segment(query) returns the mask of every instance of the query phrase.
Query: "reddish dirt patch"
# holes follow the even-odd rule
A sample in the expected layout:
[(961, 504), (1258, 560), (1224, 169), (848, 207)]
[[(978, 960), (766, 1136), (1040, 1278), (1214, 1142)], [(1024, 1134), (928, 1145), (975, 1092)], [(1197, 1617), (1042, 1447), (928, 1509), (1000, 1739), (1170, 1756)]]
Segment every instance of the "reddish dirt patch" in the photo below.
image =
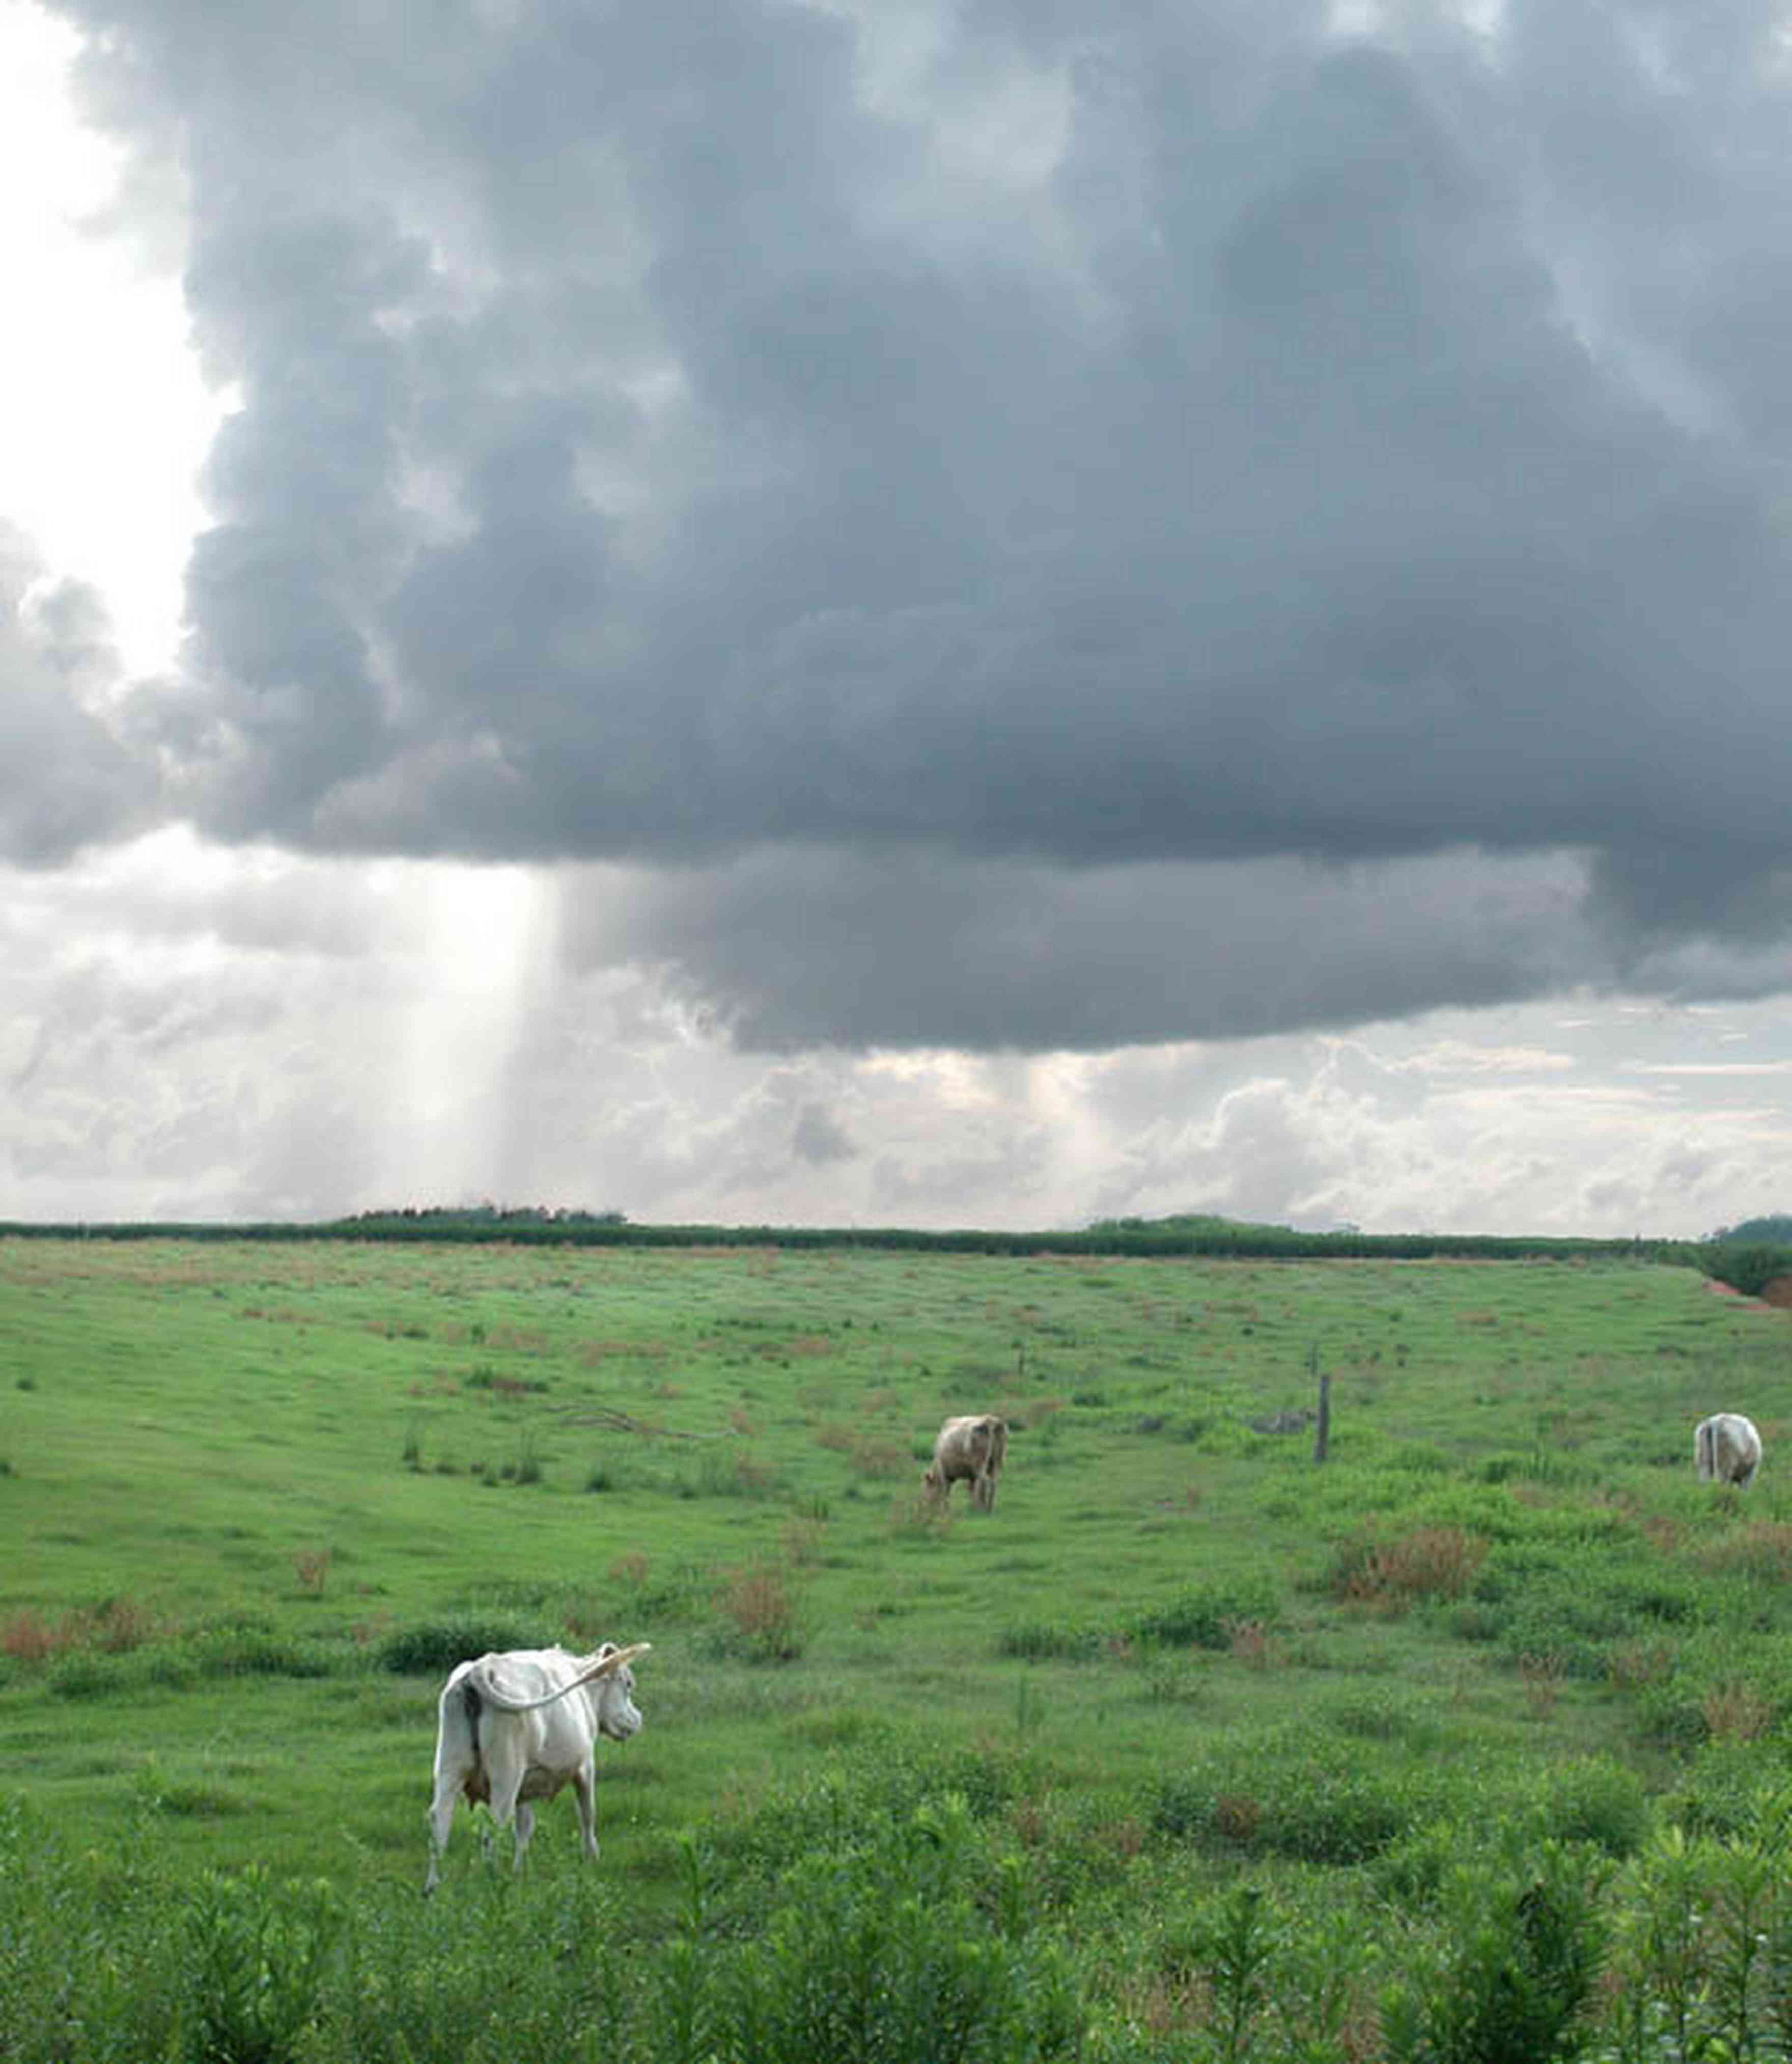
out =
[[(1770, 1308), (1761, 1297), (1745, 1296), (1732, 1285), (1714, 1277), (1706, 1277), (1704, 1283), (1708, 1292), (1747, 1308), (1766, 1310)], [(1779, 1279), (1780, 1285), (1792, 1289), (1786, 1279)], [(1787, 1301), (1792, 1304), (1792, 1296), (1789, 1296)], [(1769, 1289), (1777, 1287), (1770, 1284)]]

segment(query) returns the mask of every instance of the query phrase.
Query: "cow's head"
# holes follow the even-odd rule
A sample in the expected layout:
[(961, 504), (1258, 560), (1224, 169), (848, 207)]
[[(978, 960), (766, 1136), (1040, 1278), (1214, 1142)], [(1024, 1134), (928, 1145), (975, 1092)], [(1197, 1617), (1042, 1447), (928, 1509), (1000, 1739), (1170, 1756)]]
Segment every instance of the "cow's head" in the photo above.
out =
[(623, 1647), (606, 1642), (596, 1653), (601, 1667), (587, 1677), (599, 1731), (611, 1740), (625, 1741), (640, 1731), (644, 1718), (634, 1701), (634, 1681), (630, 1663), (649, 1651), (652, 1644), (640, 1643)]

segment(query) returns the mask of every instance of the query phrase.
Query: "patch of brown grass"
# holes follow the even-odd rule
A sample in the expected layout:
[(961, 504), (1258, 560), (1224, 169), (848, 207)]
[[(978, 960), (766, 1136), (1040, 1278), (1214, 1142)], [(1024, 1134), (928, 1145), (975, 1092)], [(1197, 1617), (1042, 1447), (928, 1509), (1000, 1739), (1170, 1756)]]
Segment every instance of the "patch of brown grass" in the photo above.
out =
[(94, 1650), (111, 1654), (130, 1653), (166, 1632), (163, 1622), (135, 1598), (119, 1595), (53, 1621), (34, 1608), (22, 1609), (0, 1623), (0, 1652), (22, 1662), (38, 1662), (76, 1650)]
[(513, 1399), (540, 1393), (543, 1387), (538, 1381), (513, 1377), (494, 1372), (481, 1377), (476, 1387), (493, 1395)]
[(778, 1560), (763, 1558), (725, 1571), (715, 1595), (715, 1609), (753, 1658), (766, 1661), (792, 1661), (802, 1654), (803, 1645), (799, 1601), (787, 1566)]
[(1155, 2042), (1166, 2042), (1210, 2025), (1213, 2007), (1208, 1988), (1199, 1979), (1156, 1972), (1144, 1977), (1133, 1977), (1122, 1987), (1121, 2002), (1124, 2014)]
[(506, 1324), (489, 1328), (485, 1344), (495, 1351), (529, 1355), (539, 1355), (551, 1352), (555, 1344), (550, 1335), (538, 1328)]
[(770, 1492), (777, 1481), (777, 1472), (773, 1465), (750, 1455), (740, 1454), (735, 1457), (733, 1467), (734, 1477), (743, 1491), (749, 1496), (761, 1497)]
[(1214, 1826), (1223, 1838), (1242, 1847), (1248, 1847), (1254, 1841), (1261, 1824), (1262, 1808), (1259, 1801), (1251, 1795), (1221, 1794), (1214, 1803)]
[(163, 1631), (162, 1621), (139, 1601), (127, 1595), (108, 1598), (81, 1617), (88, 1644), (111, 1653), (130, 1652), (146, 1644)]
[(1149, 1838), (1146, 1824), (1135, 1815), (1122, 1815), (1116, 1818), (1101, 1822), (1094, 1832), (1094, 1842), (1098, 1848), (1126, 1862), (1132, 1862), (1144, 1852)]
[(74, 1646), (75, 1639), (68, 1622), (52, 1623), (34, 1609), (26, 1608), (14, 1612), (0, 1623), (0, 1652), (18, 1661), (38, 1663)]
[(860, 1475), (876, 1478), (900, 1477), (916, 1467), (910, 1449), (900, 1443), (863, 1435), (854, 1441), (850, 1454), (854, 1469)]
[(1556, 1707), (1565, 1674), (1565, 1664), (1560, 1655), (1552, 1653), (1525, 1654), (1520, 1658), (1518, 1667), (1521, 1683), (1532, 1715), (1539, 1719), (1548, 1717)]
[(1458, 1527), (1437, 1526), (1419, 1529), (1392, 1542), (1360, 1543), (1347, 1550), (1335, 1567), (1331, 1588), (1342, 1600), (1394, 1613), (1403, 1612), (1424, 1598), (1460, 1598), (1469, 1590), (1488, 1553), (1488, 1542)]
[(1266, 1671), (1280, 1660), (1279, 1654), (1261, 1620), (1246, 1619), (1230, 1622), (1226, 1627), (1229, 1650), (1233, 1659), (1256, 1671)]
[(1712, 1739), (1748, 1742), (1759, 1740), (1771, 1731), (1775, 1716), (1772, 1703), (1754, 1687), (1739, 1681), (1713, 1687), (1700, 1702)]
[(586, 1342), (578, 1351), (578, 1358), (586, 1367), (595, 1367), (607, 1358), (662, 1361), (671, 1352), (669, 1342), (655, 1340), (630, 1340), (605, 1338)]
[(1738, 1573), (1770, 1583), (1784, 1583), (1792, 1578), (1792, 1524), (1752, 1520), (1714, 1543), (1702, 1559), (1713, 1571)]
[(1616, 1645), (1607, 1653), (1606, 1667), (1609, 1680), (1620, 1691), (1640, 1691), (1665, 1681), (1673, 1674), (1674, 1653), (1666, 1643), (1633, 1640)]
[(912, 1494), (893, 1499), (890, 1510), (889, 1526), (892, 1533), (940, 1536), (948, 1534), (954, 1523), (953, 1510), (947, 1501), (932, 1499), (918, 1488)]
[(821, 1521), (807, 1518), (794, 1518), (786, 1522), (780, 1534), (780, 1546), (784, 1557), (793, 1567), (807, 1568), (819, 1562), (826, 1530)]

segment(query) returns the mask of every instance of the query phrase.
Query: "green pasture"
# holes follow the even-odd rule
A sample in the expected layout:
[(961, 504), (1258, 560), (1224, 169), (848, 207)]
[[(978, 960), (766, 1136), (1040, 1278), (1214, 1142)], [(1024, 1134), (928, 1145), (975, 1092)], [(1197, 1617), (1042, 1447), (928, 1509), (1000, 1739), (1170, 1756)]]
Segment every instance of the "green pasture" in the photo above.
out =
[[(731, 1860), (740, 1927), (751, 1925), (753, 1873), (798, 1820), (859, 1796), (960, 1800), (1095, 1963), (1132, 1967), (1140, 1929), (1170, 1928), (1180, 1903), (1250, 1881), (1348, 1913), (1435, 1889), (1462, 1829), (1511, 1826), (1621, 1860), (1672, 1823), (1721, 1838), (1786, 1777), (1792, 1685), (1792, 1317), (1715, 1290), (1693, 1269), (1610, 1260), (1226, 1262), (775, 1251), (0, 1239), (0, 1794), (101, 1869), (145, 1856), (176, 1877), (257, 1865), (367, 1893), (421, 1883), (437, 1688), (452, 1659), (490, 1645), (645, 1640), (639, 1739), (599, 1752), (600, 1881), (648, 1931), (675, 1929), (694, 1854)], [(989, 1409), (1010, 1421), (1009, 1459), (993, 1514), (928, 1512), (919, 1478), (941, 1416)], [(1746, 1495), (1695, 1482), (1692, 1425), (1713, 1409), (1746, 1410), (1762, 1429), (1767, 1461)], [(542, 1809), (530, 1881), (578, 1877), (574, 1814), (565, 1800)], [(462, 1815), (441, 1899), (473, 1896), (489, 1869)], [(1331, 1451), (1319, 1462), (1309, 1410), (1330, 1377)]]

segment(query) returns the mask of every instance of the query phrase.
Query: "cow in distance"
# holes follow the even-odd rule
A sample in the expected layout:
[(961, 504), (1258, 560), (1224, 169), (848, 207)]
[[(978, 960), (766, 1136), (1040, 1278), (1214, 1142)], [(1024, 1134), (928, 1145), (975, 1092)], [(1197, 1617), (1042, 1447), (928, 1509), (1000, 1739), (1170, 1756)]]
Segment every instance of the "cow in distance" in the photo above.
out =
[(1744, 1415), (1724, 1412), (1704, 1419), (1695, 1430), (1695, 1457), (1699, 1480), (1748, 1487), (1754, 1481), (1762, 1460), (1762, 1442), (1755, 1425)]
[(1005, 1455), (1008, 1431), (1005, 1420), (996, 1414), (950, 1417), (942, 1425), (936, 1439), (932, 1460), (922, 1478), (926, 1494), (932, 1502), (949, 1503), (952, 1483), (962, 1479), (968, 1483), (973, 1508), (987, 1513), (993, 1511), (997, 1481)]
[(632, 1663), (651, 1647), (645, 1643), (622, 1647), (607, 1642), (590, 1655), (574, 1655), (558, 1647), (490, 1652), (456, 1666), (439, 1696), (427, 1893), (435, 1890), (457, 1801), (488, 1804), (496, 1825), (514, 1824), (514, 1867), (520, 1871), (533, 1833), (534, 1802), (551, 1798), (570, 1783), (575, 1792), (585, 1854), (594, 1860), (599, 1853), (594, 1822), (594, 1752), (598, 1736), (625, 1742), (642, 1729), (644, 1718), (634, 1703)]

